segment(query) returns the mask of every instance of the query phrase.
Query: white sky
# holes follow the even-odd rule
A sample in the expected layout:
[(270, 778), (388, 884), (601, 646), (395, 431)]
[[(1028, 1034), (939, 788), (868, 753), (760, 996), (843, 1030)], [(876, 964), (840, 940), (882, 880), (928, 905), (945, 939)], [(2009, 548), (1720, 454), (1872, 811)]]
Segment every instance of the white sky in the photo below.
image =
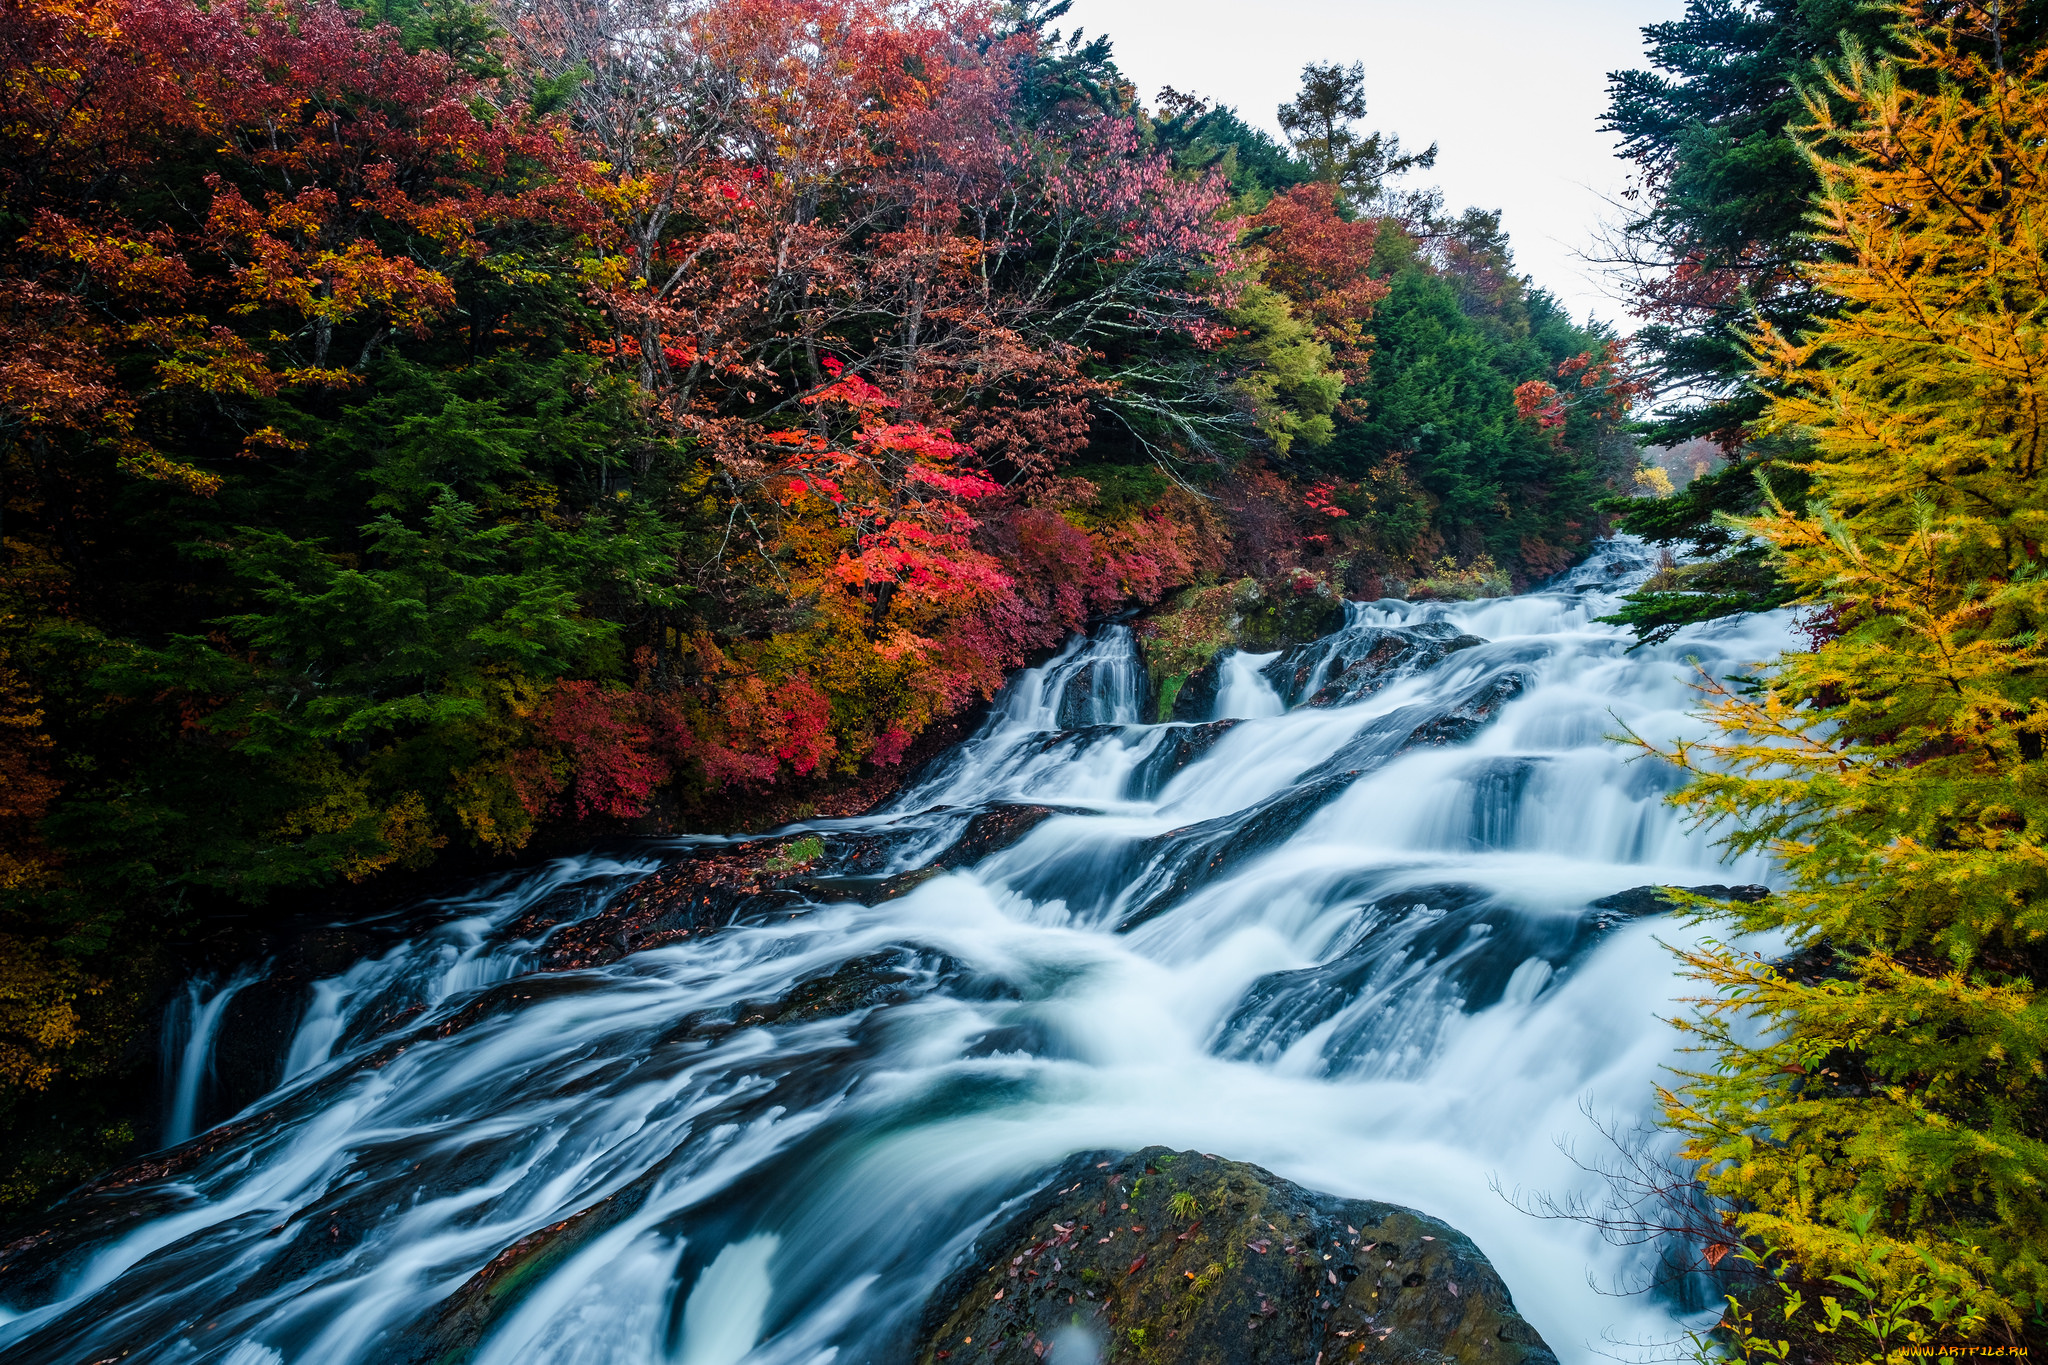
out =
[(1519, 268), (1566, 302), (1581, 321), (1589, 312), (1634, 329), (1608, 283), (1573, 254), (1590, 248), (1598, 222), (1613, 215), (1602, 202), (1621, 190), (1629, 167), (1615, 157), (1612, 138), (1596, 131), (1606, 104), (1606, 73), (1643, 64), (1640, 26), (1681, 16), (1684, 0), (1136, 0), (1078, 0), (1060, 27), (1110, 36), (1116, 60), (1150, 105), (1162, 84), (1237, 108), (1241, 116), (1278, 137), (1276, 108), (1298, 90), (1300, 68), (1309, 61), (1364, 62), (1368, 111), (1364, 126), (1399, 135), (1405, 148), (1440, 144), (1436, 169), (1411, 175), (1406, 185), (1440, 184), (1452, 212), (1468, 206), (1502, 210)]

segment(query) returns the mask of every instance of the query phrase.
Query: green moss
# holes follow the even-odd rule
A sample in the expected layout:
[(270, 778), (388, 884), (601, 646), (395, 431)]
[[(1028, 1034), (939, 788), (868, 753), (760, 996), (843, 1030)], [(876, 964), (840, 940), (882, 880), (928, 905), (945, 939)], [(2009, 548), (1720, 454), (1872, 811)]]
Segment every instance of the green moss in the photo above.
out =
[(824, 847), (821, 839), (816, 836), (807, 835), (794, 841), (763, 864), (763, 870), (769, 873), (778, 874), (794, 871), (807, 865), (823, 855)]
[(1160, 681), (1155, 712), (1156, 719), (1162, 723), (1170, 719), (1178, 694), (1187, 681), (1188, 674), (1181, 674), (1166, 678)]

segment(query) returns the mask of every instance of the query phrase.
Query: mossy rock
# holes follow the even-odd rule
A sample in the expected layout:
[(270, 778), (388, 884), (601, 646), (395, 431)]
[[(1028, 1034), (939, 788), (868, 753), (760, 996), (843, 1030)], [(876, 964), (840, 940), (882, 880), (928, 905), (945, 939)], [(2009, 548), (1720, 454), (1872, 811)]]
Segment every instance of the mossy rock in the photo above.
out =
[(1150, 715), (1159, 720), (1202, 721), (1212, 716), (1222, 661), (1233, 648), (1260, 654), (1307, 644), (1341, 629), (1345, 623), (1344, 599), (1328, 580), (1306, 573), (1292, 573), (1266, 580), (1246, 579), (1183, 591), (1168, 610), (1155, 613), (1137, 631), (1140, 651), (1153, 687)]
[(1505, 1285), (1471, 1241), (1446, 1224), (1402, 1207), (1311, 1192), (1246, 1163), (1154, 1146), (1132, 1155), (1080, 1158), (1061, 1167), (1014, 1215), (979, 1239), (963, 1272), (956, 1274), (928, 1306), (916, 1358), (921, 1363), (1073, 1358), (1152, 1365), (1246, 1365), (1366, 1362), (1380, 1365), (1555, 1365), (1557, 1359), (1515, 1307)]
[(1234, 598), (1233, 636), (1239, 647), (1249, 653), (1268, 653), (1317, 640), (1342, 628), (1346, 621), (1343, 600), (1324, 580), (1304, 574), (1240, 584)]

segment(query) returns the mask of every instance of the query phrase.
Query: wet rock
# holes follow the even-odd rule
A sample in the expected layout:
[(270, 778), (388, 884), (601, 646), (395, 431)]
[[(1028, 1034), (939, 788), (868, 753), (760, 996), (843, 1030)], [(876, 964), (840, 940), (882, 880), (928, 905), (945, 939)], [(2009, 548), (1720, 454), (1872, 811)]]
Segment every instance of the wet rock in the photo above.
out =
[[(659, 1165), (613, 1193), (570, 1216), (514, 1240), (431, 1311), (399, 1334), (390, 1359), (410, 1365), (458, 1365), (471, 1359), (489, 1332), (566, 1260), (639, 1210), (666, 1172)], [(727, 1010), (689, 1016), (666, 1041), (717, 1041), (743, 1028), (798, 1024), (858, 1013), (911, 999), (939, 980), (965, 971), (954, 959), (894, 946), (849, 961), (829, 972), (804, 980), (780, 997), (741, 1003)]]
[(1117, 925), (1117, 932), (1128, 932), (1156, 917), (1196, 890), (1232, 872), (1284, 841), (1364, 774), (1413, 749), (1465, 742), (1499, 716), (1501, 708), (1525, 689), (1524, 677), (1519, 672), (1504, 672), (1481, 683), (1448, 709), (1406, 707), (1365, 731), (1285, 791), (1245, 811), (1174, 830), (1148, 841), (1143, 850), (1153, 865), (1175, 869), (1168, 881), (1133, 897), (1131, 907)]
[(1323, 807), (1340, 795), (1358, 775), (1355, 771), (1322, 775), (1298, 784), (1253, 808), (1248, 815), (1236, 813), (1167, 832), (1143, 845), (1151, 865), (1175, 869), (1165, 884), (1142, 896), (1117, 924), (1116, 933), (1130, 932), (1169, 909), (1203, 886), (1224, 878), (1287, 839)]
[(486, 1336), (536, 1287), (569, 1258), (640, 1209), (662, 1172), (659, 1166), (613, 1194), (566, 1218), (528, 1234), (507, 1246), (428, 1315), (397, 1334), (389, 1353), (394, 1365), (460, 1365), (472, 1359)]
[(1515, 1307), (1504, 1284), (1472, 1242), (1448, 1225), (1403, 1207), (1310, 1192), (1253, 1165), (1154, 1147), (1132, 1155), (1082, 1158), (1066, 1163), (1011, 1215), (983, 1235), (927, 1307), (915, 1358), (921, 1363), (1050, 1358), (1174, 1365), (1219, 1362), (1246, 1365), (1370, 1362), (1381, 1365), (1554, 1365), (1557, 1359)]
[[(704, 848), (634, 883), (593, 917), (561, 927), (544, 945), (540, 966), (544, 971), (565, 971), (605, 965), (634, 953), (700, 937), (746, 919), (796, 911), (804, 905), (850, 901), (871, 905), (895, 898), (947, 871), (971, 865), (1021, 839), (1045, 819), (1070, 810), (1041, 804), (997, 805), (969, 817), (957, 838), (921, 868), (884, 877), (879, 871), (907, 835), (847, 840), (801, 833)], [(538, 938), (556, 924), (543, 914), (527, 916), (512, 927), (515, 934)]]
[(1227, 647), (1186, 676), (1174, 698), (1170, 716), (1161, 718), (1181, 722), (1206, 722), (1213, 716), (1220, 689), (1220, 676), (1223, 663), (1236, 649)]
[(1198, 758), (1207, 753), (1227, 733), (1242, 722), (1234, 718), (1165, 731), (1152, 750), (1134, 769), (1127, 784), (1126, 795), (1129, 799), (1148, 800), (1157, 796), (1172, 779)]
[(906, 1002), (925, 994), (941, 983), (957, 988), (968, 982), (969, 970), (957, 960), (943, 954), (906, 946), (892, 946), (848, 961), (831, 970), (802, 980), (781, 996), (742, 1002), (722, 1010), (689, 1015), (669, 1036), (669, 1040), (718, 1041), (738, 1029), (790, 1025), (851, 1015)]
[(1409, 735), (1404, 748), (1447, 745), (1466, 742), (1495, 719), (1504, 705), (1524, 692), (1528, 683), (1520, 672), (1507, 672), (1498, 675), (1468, 694), (1450, 711), (1415, 728)]
[(916, 994), (909, 985), (922, 975), (909, 963), (903, 950), (892, 949), (852, 959), (830, 974), (803, 982), (777, 1000), (744, 1003), (736, 1013), (741, 1026), (776, 1025), (833, 1017), (902, 1002)]
[(1426, 628), (1386, 629), (1347, 647), (1343, 656), (1332, 661), (1328, 680), (1308, 698), (1308, 706), (1331, 707), (1351, 704), (1375, 693), (1400, 673), (1422, 671), (1437, 665), (1451, 654), (1486, 643), (1479, 637), (1462, 634), (1448, 634)]
[(1377, 769), (1401, 754), (1423, 747), (1437, 747), (1466, 742), (1497, 718), (1505, 704), (1521, 694), (1527, 685), (1523, 674), (1511, 671), (1494, 675), (1469, 690), (1449, 706), (1434, 702), (1402, 707), (1375, 721), (1323, 762), (1303, 775), (1304, 783), (1338, 777), (1353, 779)]
[(1289, 648), (1260, 668), (1259, 672), (1285, 704), (1291, 706), (1302, 697), (1307, 688), (1308, 681), (1316, 672), (1331, 648), (1328, 642), (1319, 641)]
[(71, 1195), (38, 1218), (16, 1228), (0, 1249), (0, 1300), (17, 1307), (48, 1302), (106, 1246), (128, 1232), (156, 1218), (180, 1212), (202, 1202), (198, 1196), (171, 1185), (116, 1199), (103, 1198), (106, 1193), (172, 1173), (188, 1164), (152, 1159), (122, 1169)]
[(922, 867), (885, 877), (824, 876), (799, 879), (791, 883), (822, 901), (849, 900), (870, 905), (893, 899), (946, 872), (969, 866), (1019, 841), (1046, 819), (1059, 814), (1087, 813), (1070, 808), (1031, 804), (996, 805), (971, 817), (957, 839)]
[[(815, 835), (794, 834), (727, 845), (711, 845), (634, 883), (592, 917), (562, 927), (543, 947), (539, 966), (546, 971), (564, 971), (606, 965), (632, 953), (676, 943), (726, 926), (741, 917), (769, 913), (802, 903), (805, 897), (787, 883), (816, 863), (823, 844)], [(555, 926), (547, 911), (525, 916), (512, 927), (517, 936), (538, 937)]]
[(1096, 680), (1096, 664), (1091, 662), (1078, 669), (1066, 682), (1062, 690), (1057, 711), (1057, 726), (1063, 730), (1076, 729), (1090, 724), (1093, 719), (1093, 697)]
[[(1320, 1029), (1316, 1050), (1327, 1068), (1337, 1071), (1386, 1046), (1391, 1031), (1398, 1049), (1426, 1050), (1434, 1029), (1459, 1008), (1477, 1010), (1498, 1001), (1510, 972), (1539, 946), (1520, 942), (1519, 917), (1501, 912), (1488, 892), (1471, 886), (1448, 884), (1407, 887), (1378, 895), (1365, 907), (1354, 945), (1329, 960), (1307, 967), (1270, 973), (1254, 981), (1214, 1040), (1213, 1051), (1225, 1058), (1271, 1062)], [(1428, 1001), (1430, 993), (1448, 994), (1449, 1000)], [(1349, 889), (1339, 885), (1332, 892), (1341, 897)], [(1354, 1007), (1370, 1003), (1369, 1013)]]
[[(344, 972), (361, 960), (375, 957), (422, 929), (432, 918), (431, 912), (418, 911), (350, 924), (299, 924), (271, 937), (263, 946), (269, 966), (263, 977), (239, 989), (223, 1010), (214, 1041), (213, 1070), (200, 1121), (234, 1114), (261, 1098), (282, 1081), (290, 1046), (311, 998), (312, 983)], [(385, 1025), (401, 1021), (386, 1018)]]
[(1593, 930), (1606, 930), (1647, 915), (1663, 913), (1678, 907), (1669, 894), (1673, 889), (1716, 900), (1754, 903), (1767, 898), (1770, 892), (1768, 887), (1753, 884), (1733, 886), (1711, 884), (1692, 887), (1670, 888), (1659, 886), (1638, 886), (1591, 902), (1591, 908), (1595, 913), (1587, 923)]
[(1066, 808), (1043, 805), (1004, 805), (982, 812), (971, 819), (961, 837), (935, 859), (932, 865), (945, 870), (969, 866), (1019, 841), (1045, 820), (1055, 815), (1071, 812)]

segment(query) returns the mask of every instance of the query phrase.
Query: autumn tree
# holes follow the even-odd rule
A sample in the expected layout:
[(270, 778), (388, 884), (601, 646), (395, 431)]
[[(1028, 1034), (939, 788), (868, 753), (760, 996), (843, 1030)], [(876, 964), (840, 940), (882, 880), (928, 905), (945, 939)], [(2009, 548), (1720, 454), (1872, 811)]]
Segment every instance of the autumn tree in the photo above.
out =
[(1692, 1024), (1704, 1058), (1666, 1098), (1669, 1118), (1741, 1235), (1791, 1275), (1873, 1274), (1894, 1292), (1914, 1274), (1933, 1273), (2014, 1338), (2048, 1301), (2048, 1011), (2039, 988), (2048, 968), (2048, 792), (2041, 762), (2048, 719), (2041, 631), (2048, 614), (2043, 396), (2044, 233), (2048, 233), (2048, 57), (1998, 58), (1972, 31), (1982, 7), (1912, 8), (1896, 60), (1855, 51), (1808, 98), (1800, 139), (1819, 187), (1812, 224), (1828, 254), (1800, 268), (1829, 305), (1809, 333), (1765, 327), (1751, 337), (1769, 432), (1801, 441), (1812, 494), (1804, 503), (1776, 500), (1747, 524), (1808, 610), (1814, 649), (1780, 656), (1752, 692), (1715, 689), (1716, 741), (1676, 749), (1693, 781), (1675, 798), (1741, 852), (1767, 852), (1783, 867), (1784, 889), (1756, 905), (1713, 910), (1724, 929), (1788, 935), (1795, 956), (1773, 962), (1741, 947), (1711, 944), (1684, 957), (1713, 992)]
[[(1611, 73), (1605, 124), (1637, 171), (1603, 255), (1645, 322), (1633, 341), (1637, 362), (1659, 392), (1642, 434), (1653, 445), (1711, 438), (1727, 460), (1667, 499), (1633, 499), (1616, 505), (1623, 530), (1690, 552), (1689, 562), (1655, 576), (1611, 619), (1654, 641), (1694, 623), (1783, 605), (1791, 596), (1760, 542), (1734, 534), (1722, 518), (1752, 515), (1764, 506), (1756, 475), (1765, 470), (1788, 497), (1798, 498), (1800, 450), (1756, 427), (1767, 396), (1754, 379), (1744, 337), (1759, 314), (1782, 332), (1796, 333), (1832, 305), (1800, 267), (1830, 250), (1805, 229), (1815, 174), (1788, 127), (1803, 115), (1802, 93), (1827, 90), (1820, 73), (1852, 41), (1871, 53), (1885, 49), (1901, 14), (1895, 5), (1839, 0), (1691, 0), (1680, 17), (1643, 27), (1648, 68)], [(2008, 16), (2007, 40), (2024, 36)]]
[(1369, 327), (1373, 310), (1389, 291), (1389, 285), (1373, 274), (1381, 221), (1346, 217), (1340, 212), (1336, 190), (1325, 182), (1316, 182), (1279, 194), (1249, 222), (1265, 258), (1260, 279), (1287, 297), (1298, 308), (1347, 374), (1362, 379), (1370, 359)]
[[(694, 571), (705, 591), (732, 604), (721, 626), (757, 638), (711, 650), (700, 631), (670, 621), (679, 649), (715, 673), (832, 697), (832, 763), (892, 757), (930, 718), (998, 685), (1001, 667), (1079, 620), (1053, 616), (1030, 624), (996, 608), (1013, 583), (977, 541), (1008, 540), (995, 521), (1034, 516), (1020, 496), (1077, 454), (1105, 421), (1161, 447), (1195, 445), (1238, 419), (1191, 360), (1222, 334), (1234, 229), (1215, 176), (1178, 177), (1166, 158), (1145, 150), (1133, 117), (1095, 98), (1051, 100), (1036, 83), (1074, 84), (1094, 49), (1049, 51), (1038, 29), (977, 6), (945, 14), (834, 0), (741, 0), (670, 15), (572, 0), (534, 0), (508, 11), (508, 25), (539, 82), (586, 70), (570, 107), (618, 171), (613, 211), (627, 247), (601, 297), (654, 413), (703, 455), (702, 474), (729, 505), (735, 530)], [(801, 628), (744, 616), (749, 600), (797, 607)], [(739, 752), (744, 726), (736, 715), (718, 751)]]

